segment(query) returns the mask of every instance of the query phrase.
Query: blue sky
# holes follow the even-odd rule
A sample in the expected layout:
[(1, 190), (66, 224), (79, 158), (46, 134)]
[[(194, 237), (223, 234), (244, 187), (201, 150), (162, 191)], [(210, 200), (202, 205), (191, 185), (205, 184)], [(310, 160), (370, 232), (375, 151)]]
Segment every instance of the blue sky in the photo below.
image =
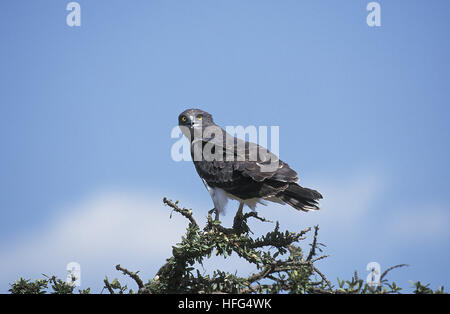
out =
[[(381, 1), (381, 28), (369, 28), (366, 23), (368, 1), (134, 1), (114, 0), (80, 1), (82, 26), (73, 28), (66, 26), (66, 1), (18, 1), (0, 3), (0, 148), (0, 292), (7, 292), (8, 283), (21, 276), (39, 278), (43, 272), (65, 276), (65, 264), (78, 260), (82, 268), (82, 284), (100, 291), (103, 276), (121, 276), (113, 270), (116, 263), (140, 269), (149, 279), (170, 254), (170, 247), (182, 233), (186, 222), (176, 217), (171, 220), (161, 203), (162, 196), (180, 200), (185, 207), (192, 207), (201, 220), (213, 204), (190, 162), (174, 162), (169, 153), (174, 140), (169, 136), (180, 112), (195, 106), (212, 113), (219, 125), (276, 125), (280, 127), (280, 157), (299, 172), (301, 184), (318, 189), (324, 196), (322, 212), (304, 214), (278, 204), (260, 208), (261, 213), (272, 220), (280, 220), (281, 227), (299, 230), (319, 223), (321, 239), (331, 256), (320, 265), (332, 281), (337, 277), (349, 278), (355, 269), (365, 276), (367, 262), (378, 261), (382, 268), (405, 262), (410, 267), (394, 271), (390, 277), (407, 289), (410, 279), (449, 287), (450, 239), (450, 153), (449, 144), (450, 63), (448, 1)], [(212, 261), (210, 267), (225, 267), (223, 261)]]

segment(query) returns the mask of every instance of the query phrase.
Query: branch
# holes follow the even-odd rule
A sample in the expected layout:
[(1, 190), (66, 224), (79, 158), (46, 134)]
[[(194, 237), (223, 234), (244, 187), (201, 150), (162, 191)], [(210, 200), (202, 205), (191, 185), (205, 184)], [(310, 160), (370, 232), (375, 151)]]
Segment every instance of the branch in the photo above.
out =
[(319, 226), (317, 225), (315, 226), (314, 227), (314, 234), (313, 241), (311, 249), (307, 258), (307, 261), (311, 261), (312, 259), (316, 254), (317, 241)]
[(137, 275), (139, 271), (135, 272), (132, 272), (125, 268), (122, 268), (119, 263), (117, 266), (116, 264), (116, 270), (121, 271), (125, 275), (127, 275), (133, 279), (137, 284), (139, 288), (139, 290), (144, 289), (144, 284), (143, 282), (138, 275)]
[(178, 202), (173, 203), (173, 202), (164, 197), (163, 200), (164, 204), (165, 204), (170, 207), (175, 211), (179, 213), (188, 219), (191, 223), (192, 224), (198, 228), (199, 228), (198, 224), (197, 223), (193, 217), (192, 212), (192, 211), (187, 209), (178, 207), (177, 204)]
[(383, 272), (380, 278), (380, 281), (382, 281), (385, 276), (392, 270), (396, 268), (404, 267), (406, 266), (410, 266), (406, 264), (400, 264), (398, 265), (397, 265), (390, 267)]
[(273, 223), (273, 221), (268, 220), (262, 217), (259, 217), (257, 214), (257, 212), (252, 211), (244, 214), (242, 219), (243, 221), (247, 221), (248, 218), (252, 217), (259, 220), (263, 222), (268, 222)]
[(248, 282), (251, 283), (261, 280), (265, 278), (269, 278), (272, 274), (283, 272), (287, 272), (292, 270), (300, 266), (312, 266), (310, 262), (304, 262), (296, 261), (294, 262), (284, 262), (283, 264), (279, 265), (275, 265), (273, 264), (266, 267), (261, 271), (250, 276), (247, 279)]
[(330, 282), (315, 266), (312, 266), (312, 267), (314, 271), (315, 272), (325, 281), (331, 291), (333, 290), (332, 284)]
[(106, 276), (104, 280), (105, 287), (109, 292), (111, 294), (115, 294), (115, 293), (112, 287), (107, 278)]
[(279, 232), (279, 225), (277, 221), (275, 229), (271, 232), (266, 235), (263, 239), (258, 238), (252, 243), (247, 246), (250, 248), (261, 248), (267, 246), (272, 246), (278, 248), (282, 247), (286, 247), (290, 245), (295, 242), (297, 242), (304, 239), (303, 236), (312, 229), (309, 227), (297, 233), (292, 232), (287, 235)]

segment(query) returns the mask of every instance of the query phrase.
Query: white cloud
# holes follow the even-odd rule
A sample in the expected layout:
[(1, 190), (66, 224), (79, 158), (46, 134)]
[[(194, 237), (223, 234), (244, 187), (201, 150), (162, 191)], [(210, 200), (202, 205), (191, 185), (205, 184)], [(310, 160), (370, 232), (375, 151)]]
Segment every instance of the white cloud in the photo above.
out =
[(439, 205), (433, 205), (427, 204), (419, 207), (417, 206), (412, 206), (408, 208), (397, 211), (390, 216), (386, 224), (386, 230), (390, 236), (401, 241), (428, 241), (432, 239), (448, 239), (450, 234), (450, 217), (448, 208), (445, 208)]
[[(11, 282), (19, 276), (37, 278), (43, 273), (64, 276), (67, 263), (74, 261), (80, 263), (83, 274), (96, 277), (97, 282), (101, 282), (109, 268), (113, 276), (118, 276), (113, 267), (118, 263), (133, 268), (142, 268), (148, 265), (162, 265), (167, 257), (171, 255), (171, 246), (178, 242), (188, 223), (184, 218), (174, 215), (173, 219), (169, 220), (170, 210), (162, 204), (162, 199), (149, 197), (134, 193), (102, 193), (96, 196), (63, 210), (64, 214), (54, 220), (46, 230), (41, 230), (17, 243), (14, 244), (14, 248), (0, 252), (0, 281), (4, 290), (5, 284)], [(154, 274), (148, 274), (149, 278)]]

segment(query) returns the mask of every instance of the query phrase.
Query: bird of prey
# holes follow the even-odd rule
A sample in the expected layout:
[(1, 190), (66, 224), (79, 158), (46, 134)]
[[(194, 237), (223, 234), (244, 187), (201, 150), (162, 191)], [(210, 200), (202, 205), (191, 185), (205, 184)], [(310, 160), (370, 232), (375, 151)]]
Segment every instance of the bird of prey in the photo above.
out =
[(240, 212), (245, 204), (254, 211), (258, 203), (266, 205), (266, 201), (289, 205), (298, 210), (305, 211), (318, 210), (318, 200), (323, 198), (319, 192), (299, 185), (297, 173), (289, 165), (261, 146), (235, 137), (224, 130), (214, 123), (212, 115), (200, 109), (187, 109), (178, 116), (178, 124), (182, 132), (190, 140), (191, 154), (196, 170), (210, 194), (213, 201), (217, 220), (220, 213), (224, 212), (225, 207), (229, 199), (238, 200)]

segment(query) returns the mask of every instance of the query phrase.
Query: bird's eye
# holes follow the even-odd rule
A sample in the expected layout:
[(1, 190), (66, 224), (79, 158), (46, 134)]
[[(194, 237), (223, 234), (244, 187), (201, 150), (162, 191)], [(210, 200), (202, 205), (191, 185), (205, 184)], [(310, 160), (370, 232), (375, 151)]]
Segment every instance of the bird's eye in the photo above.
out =
[(187, 120), (188, 119), (184, 116), (182, 116), (181, 119), (182, 122), (186, 122)]
[(201, 115), (197, 115), (197, 119), (200, 120), (202, 120), (203, 116), (200, 114)]

